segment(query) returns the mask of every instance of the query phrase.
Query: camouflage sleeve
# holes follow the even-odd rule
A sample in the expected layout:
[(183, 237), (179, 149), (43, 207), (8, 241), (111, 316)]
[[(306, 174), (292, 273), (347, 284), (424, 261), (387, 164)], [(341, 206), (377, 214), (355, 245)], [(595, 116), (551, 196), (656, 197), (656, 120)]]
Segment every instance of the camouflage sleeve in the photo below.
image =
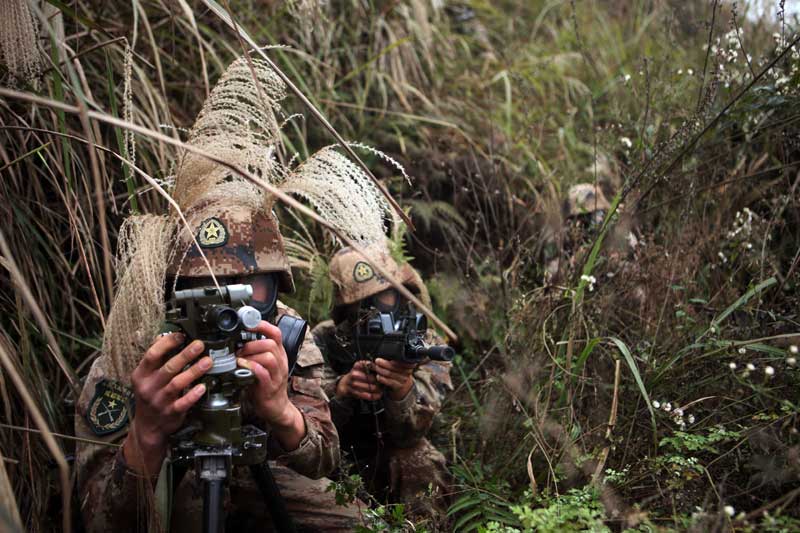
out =
[(335, 326), (332, 319), (319, 324), (313, 329), (312, 334), (316, 344), (323, 356), (324, 362), (321, 369), (323, 390), (329, 399), (329, 406), (333, 422), (338, 429), (344, 428), (351, 419), (358, 405), (357, 401), (351, 398), (341, 398), (336, 396), (336, 389), (339, 381), (344, 375), (336, 372), (328, 362), (329, 353), (325, 353), (329, 348), (329, 343), (334, 342), (334, 334)]
[[(406, 448), (414, 446), (426, 435), (432, 424), (434, 416), (440, 411), (446, 392), (453, 389), (450, 377), (451, 362), (428, 361), (417, 368), (414, 372), (414, 385), (404, 399), (398, 401), (394, 401), (388, 398), (384, 398), (385, 414), (385, 423), (390, 442), (400, 448)], [(429, 330), (425, 340), (434, 345), (443, 344), (442, 339)]]
[(120, 446), (126, 435), (132, 404), (129, 389), (117, 381), (110, 379), (103, 370), (103, 360), (101, 356), (92, 366), (78, 402), (75, 420), (75, 433), (79, 440), (76, 447), (77, 478), (80, 509), (88, 532), (114, 531), (119, 532), (156, 531), (154, 514), (147, 511), (153, 508), (153, 489), (157, 480), (140, 476), (128, 468)]
[[(324, 361), (321, 353), (315, 344), (310, 331), (308, 330), (298, 356), (297, 364), (289, 382), (289, 398), (304, 416), (307, 433), (296, 450), (285, 452), (274, 441), (272, 444), (276, 461), (307, 477), (317, 479), (328, 475), (338, 466), (340, 458), (339, 438), (332, 420), (328, 404), (328, 398), (322, 387)], [(282, 313), (294, 313), (291, 309), (281, 306)]]

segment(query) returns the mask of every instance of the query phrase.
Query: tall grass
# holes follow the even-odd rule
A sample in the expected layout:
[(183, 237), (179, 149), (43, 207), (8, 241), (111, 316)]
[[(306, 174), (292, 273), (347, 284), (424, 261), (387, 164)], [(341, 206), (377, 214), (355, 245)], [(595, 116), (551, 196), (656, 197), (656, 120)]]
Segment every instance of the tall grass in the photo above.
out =
[[(459, 336), (455, 391), (433, 436), (451, 461), (456, 481), (451, 511), (440, 528), (474, 530), (495, 521), (514, 528), (606, 524), (619, 528), (651, 523), (698, 529), (769, 526), (764, 510), (781, 523), (796, 519), (798, 374), (788, 346), (799, 344), (798, 304), (797, 53), (793, 50), (769, 65), (792, 41), (791, 20), (780, 43), (771, 36), (781, 25), (748, 22), (727, 3), (471, 0), (466, 12), (458, 5), (423, 2), (347, 2), (222, 3), (258, 44), (287, 46), (263, 50), (348, 141), (357, 139), (386, 151), (410, 169), (411, 184), (380, 157), (364, 153), (367, 165), (409, 211), (416, 230), (406, 238), (407, 250), (428, 278), (435, 308)], [(113, 254), (118, 226), (129, 212), (163, 212), (168, 203), (155, 187), (169, 182), (182, 129), (189, 126), (213, 82), (242, 46), (225, 23), (199, 3), (150, 0), (131, 3), (53, 2), (39, 15), (42, 76), (17, 89), (63, 104), (56, 106), (0, 96), (0, 188), (2, 224), (1, 294), (0, 448), (14, 499), (10, 498), (0, 470), (0, 503), (15, 501), (25, 530), (40, 531), (62, 527), (53, 517), (69, 494), (63, 458), (70, 459), (74, 392), (98, 350), (113, 288)], [(543, 282), (542, 255), (547, 243), (570, 227), (560, 205), (570, 184), (595, 182), (617, 201), (617, 213), (588, 235), (554, 283)], [(322, 258), (333, 249), (317, 221), (283, 212), (283, 227), (308, 257), (294, 305), (316, 319), (325, 318)], [(331, 140), (319, 123), (290, 116), (307, 109), (297, 100), (289, 102), (281, 158), (305, 157)], [(164, 135), (126, 134), (107, 115)], [(573, 513), (576, 507), (599, 510), (600, 515)], [(626, 248), (631, 231), (640, 245)]]

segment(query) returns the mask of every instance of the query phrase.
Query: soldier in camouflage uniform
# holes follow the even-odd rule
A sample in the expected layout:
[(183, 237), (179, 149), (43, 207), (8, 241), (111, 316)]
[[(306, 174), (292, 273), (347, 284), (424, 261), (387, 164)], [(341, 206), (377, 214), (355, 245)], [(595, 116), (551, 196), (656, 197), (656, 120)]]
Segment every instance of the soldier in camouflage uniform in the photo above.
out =
[[(185, 346), (182, 334), (171, 333), (159, 336), (142, 356), (132, 375), (122, 375), (105, 354), (93, 363), (77, 405), (76, 436), (105, 441), (109, 445), (78, 443), (77, 460), (80, 506), (87, 531), (149, 531), (164, 530), (194, 532), (201, 530), (202, 500), (198, 489), (200, 484), (193, 471), (188, 472), (172, 494), (167, 478), (168, 437), (182, 426), (188, 410), (204, 396), (203, 385), (191, 386), (212, 365), (199, 340)], [(339, 438), (330, 416), (328, 398), (322, 389), (323, 357), (308, 333), (299, 355), (294, 374), (288, 377), (287, 359), (277, 327), (263, 320), (256, 330), (267, 338), (247, 343), (237, 354), (239, 365), (251, 369), (258, 380), (249, 390), (243, 406), (243, 423), (256, 425), (270, 432), (270, 464), (288, 509), (301, 531), (351, 531), (361, 521), (358, 505), (337, 506), (333, 494), (326, 491), (329, 481), (324, 479), (339, 463)], [(189, 224), (195, 229), (198, 246), (182, 228), (175, 257), (167, 271), (164, 289), (170, 291), (175, 280), (178, 289), (213, 285), (200, 249), (206, 255), (219, 284), (246, 283), (254, 286), (253, 304), (265, 317), (286, 314), (295, 312), (276, 301), (278, 291), (291, 292), (294, 286), (278, 225), (270, 213), (220, 201), (198, 205), (185, 213)], [(247, 468), (234, 467), (225, 501), (228, 531), (273, 531), (264, 501)], [(171, 508), (171, 519), (163, 513)]]
[[(405, 299), (373, 269), (372, 264), (378, 263), (397, 280), (426, 300), (427, 293), (419, 274), (407, 263), (401, 266), (390, 256), (384, 242), (366, 247), (370, 262), (365, 261), (350, 248), (341, 249), (333, 258), (330, 265), (330, 274), (334, 283), (335, 305), (331, 319), (314, 327), (313, 335), (328, 364), (327, 373), (323, 380), (323, 388), (329, 398), (332, 416), (340, 435), (346, 462), (351, 462), (364, 481), (367, 489), (380, 501), (405, 502), (413, 515), (435, 519), (443, 510), (444, 497), (447, 493), (447, 475), (445, 458), (425, 437), (441, 407), (445, 392), (452, 389), (449, 363), (432, 361), (416, 366), (378, 358), (374, 361), (359, 360), (352, 364), (356, 357), (352, 345), (352, 325), (367, 308), (377, 308), (384, 312), (391, 308), (398, 309)], [(433, 331), (429, 329), (426, 341), (432, 344), (443, 344)]]
[(570, 272), (575, 268), (580, 249), (585, 246), (590, 232), (601, 224), (610, 205), (600, 188), (590, 184), (583, 183), (572, 186), (569, 190), (565, 204), (566, 217), (563, 228), (557, 230), (551, 229), (545, 239), (543, 254), (544, 264), (544, 280), (548, 283), (557, 283), (565, 273)]

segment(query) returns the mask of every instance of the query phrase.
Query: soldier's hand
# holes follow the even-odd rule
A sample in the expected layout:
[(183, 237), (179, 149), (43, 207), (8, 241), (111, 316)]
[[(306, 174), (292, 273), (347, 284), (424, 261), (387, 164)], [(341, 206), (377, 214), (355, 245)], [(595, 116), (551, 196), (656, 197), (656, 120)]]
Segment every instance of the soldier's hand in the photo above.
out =
[(176, 355), (169, 357), (185, 340), (181, 333), (173, 333), (158, 338), (146, 352), (131, 376), (136, 408), (130, 432), (123, 447), (126, 461), (135, 471), (147, 475), (157, 475), (167, 449), (168, 437), (181, 427), (188, 411), (205, 394), (205, 386), (200, 383), (184, 394), (185, 389), (209, 370), (212, 365), (211, 357), (204, 357), (195, 362), (203, 351), (203, 343), (195, 340)]
[(417, 368), (415, 364), (404, 363), (380, 358), (375, 360), (374, 370), (377, 381), (387, 389), (389, 397), (393, 400), (398, 401), (402, 400), (406, 396), (413, 386), (413, 371)]
[(337, 384), (336, 395), (340, 397), (350, 397), (365, 400), (378, 400), (382, 397), (383, 391), (375, 375), (371, 369), (373, 365), (371, 362), (362, 360), (355, 363), (351, 371), (344, 375)]
[(265, 335), (266, 339), (247, 342), (237, 353), (239, 366), (252, 370), (256, 378), (256, 383), (248, 392), (257, 416), (272, 426), (274, 434), (286, 451), (295, 450), (306, 433), (305, 422), (300, 412), (289, 399), (287, 386), (288, 378), (288, 359), (282, 341), (280, 328), (262, 320), (259, 325), (251, 331)]

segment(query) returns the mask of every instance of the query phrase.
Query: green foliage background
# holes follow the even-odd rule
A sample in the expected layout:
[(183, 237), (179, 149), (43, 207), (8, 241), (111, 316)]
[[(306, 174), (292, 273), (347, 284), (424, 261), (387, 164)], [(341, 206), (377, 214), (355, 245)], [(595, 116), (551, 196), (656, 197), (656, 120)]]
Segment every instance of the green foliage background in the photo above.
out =
[[(792, 347), (799, 345), (798, 300), (799, 209), (798, 55), (793, 20), (751, 20), (741, 2), (563, 0), (428, 2), (424, 0), (246, 0), (230, 4), (235, 18), (259, 43), (278, 46), (267, 52), (346, 138), (377, 147), (402, 163), (413, 181), (370, 151), (361, 155), (413, 218), (416, 230), (396, 237), (394, 252), (410, 258), (428, 282), (435, 310), (458, 334), (453, 391), (432, 436), (449, 459), (454, 480), (450, 511), (437, 523), (416, 524), (417, 531), (796, 530), (800, 491), (799, 380)], [(84, 138), (130, 159), (133, 155), (122, 131), (4, 94), (0, 99), (0, 179), (2, 230), (0, 343), (68, 456), (75, 400), (69, 381), (85, 374), (98, 351), (113, 290), (113, 256), (117, 228), (130, 211), (163, 212), (166, 203), (144, 181), (101, 150), (96, 174)], [(241, 50), (236, 38), (200, 1), (136, 0), (132, 3), (52, 0), (41, 5), (42, 78), (17, 85), (18, 90), (119, 116), (128, 108), (133, 122), (176, 135), (192, 124), (210, 85)], [(0, 374), (0, 446), (23, 523), (31, 532), (54, 529), (61, 489), (51, 454), (37, 434), (17, 388), (5, 369)], [(315, 225), (281, 210), (284, 233), (294, 240), (299, 291), (289, 302), (313, 322), (327, 317), (331, 298), (326, 263), (336, 244)], [(565, 249), (558, 275), (545, 282), (545, 248), (567, 230), (563, 200), (571, 184), (597, 183), (614, 208), (579, 249)], [(304, 157), (333, 140), (307, 115), (284, 125), (285, 158)], [(177, 155), (172, 148), (137, 135), (135, 164), (155, 179), (167, 179)], [(373, 531), (411, 528), (402, 508), (378, 507), (371, 517)], [(133, 47), (130, 98), (125, 95), (125, 43)], [(305, 112), (300, 102), (289, 98), (287, 115)], [(640, 243), (630, 250), (628, 233)]]

